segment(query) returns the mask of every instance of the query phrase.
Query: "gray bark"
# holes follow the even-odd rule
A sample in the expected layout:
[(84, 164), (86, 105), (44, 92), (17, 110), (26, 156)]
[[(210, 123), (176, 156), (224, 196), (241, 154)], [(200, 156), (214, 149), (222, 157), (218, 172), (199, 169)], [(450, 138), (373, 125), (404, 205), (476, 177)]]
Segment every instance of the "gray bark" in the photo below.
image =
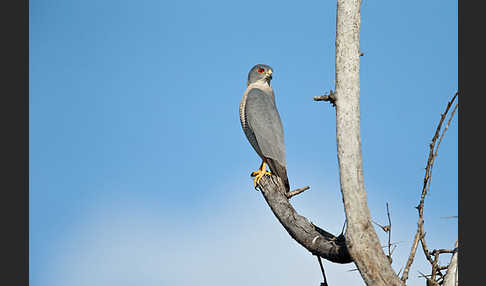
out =
[[(444, 277), (443, 286), (457, 286), (458, 284), (458, 272), (457, 261), (458, 251), (456, 250), (456, 252), (452, 255), (451, 260), (447, 269), (446, 275)], [(458, 241), (456, 241), (455, 246), (457, 250), (458, 246)]]
[(386, 256), (381, 247), (380, 242), (372, 225), (365, 192), (362, 164), (360, 130), (360, 79), (359, 75), (360, 69), (360, 0), (337, 0), (336, 55), (336, 87), (335, 92), (337, 145), (340, 181), (347, 221), (346, 242), (349, 252), (367, 285), (405, 285), (394, 272)]
[(285, 188), (280, 178), (273, 176), (272, 177), (264, 176), (259, 183), (261, 191), (267, 203), (276, 217), (292, 238), (313, 254), (333, 262), (340, 263), (351, 263), (352, 259), (347, 249), (343, 236), (337, 237), (314, 225), (305, 218), (297, 213), (290, 203), (286, 195)]

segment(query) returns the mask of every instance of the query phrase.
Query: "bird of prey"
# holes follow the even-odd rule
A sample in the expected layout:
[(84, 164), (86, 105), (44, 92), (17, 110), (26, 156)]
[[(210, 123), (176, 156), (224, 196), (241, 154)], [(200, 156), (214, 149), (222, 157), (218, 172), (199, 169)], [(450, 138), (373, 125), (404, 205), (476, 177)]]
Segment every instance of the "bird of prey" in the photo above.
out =
[[(256, 64), (249, 72), (248, 77), (247, 88), (242, 98), (240, 105), (240, 119), (243, 130), (247, 138), (251, 145), (262, 160), (260, 167), (257, 171), (252, 172), (250, 176), (255, 177), (254, 184), (255, 189), (262, 176), (273, 174), (281, 178), (284, 183), (287, 193), (290, 187), (287, 175), (283, 129), (280, 117), (276, 107), (274, 92), (270, 82), (272, 78), (273, 69), (269, 66), (264, 64)], [(266, 165), (268, 165), (271, 172), (266, 171)]]

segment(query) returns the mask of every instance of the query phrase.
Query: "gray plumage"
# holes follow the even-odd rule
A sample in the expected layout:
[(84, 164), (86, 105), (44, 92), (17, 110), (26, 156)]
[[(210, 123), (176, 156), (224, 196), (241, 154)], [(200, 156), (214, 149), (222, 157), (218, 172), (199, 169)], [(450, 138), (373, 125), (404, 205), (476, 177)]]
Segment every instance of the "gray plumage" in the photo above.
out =
[(251, 145), (264, 162), (268, 164), (271, 172), (279, 177), (283, 180), (287, 191), (290, 189), (286, 168), (285, 150), (283, 129), (280, 117), (276, 107), (274, 93), (270, 83), (272, 77), (273, 69), (267, 65), (260, 64), (254, 66), (250, 71), (248, 76), (247, 89), (244, 94), (240, 104), (240, 119), (243, 130), (247, 138)]

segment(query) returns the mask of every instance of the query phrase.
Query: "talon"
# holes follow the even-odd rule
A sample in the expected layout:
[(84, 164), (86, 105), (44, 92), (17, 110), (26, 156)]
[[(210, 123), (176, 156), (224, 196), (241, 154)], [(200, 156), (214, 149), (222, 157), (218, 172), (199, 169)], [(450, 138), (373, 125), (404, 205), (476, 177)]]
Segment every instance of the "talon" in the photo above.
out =
[(265, 172), (259, 172), (256, 176), (254, 180), (254, 185), (255, 189), (256, 187), (259, 183), (259, 182), (264, 175), (271, 175), (271, 173), (267, 171), (263, 171)]
[(271, 172), (267, 171), (266, 170), (266, 163), (264, 162), (263, 161), (259, 169), (258, 170), (251, 173), (251, 177), (255, 177), (254, 182), (254, 187), (256, 188), (259, 183), (259, 182), (264, 175), (272, 175)]

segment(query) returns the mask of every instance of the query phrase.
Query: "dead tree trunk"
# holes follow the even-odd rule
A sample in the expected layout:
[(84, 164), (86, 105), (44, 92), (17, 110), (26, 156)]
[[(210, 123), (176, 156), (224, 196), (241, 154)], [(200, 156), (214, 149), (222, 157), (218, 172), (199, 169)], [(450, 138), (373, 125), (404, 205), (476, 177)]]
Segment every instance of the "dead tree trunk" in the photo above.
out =
[(363, 175), (361, 149), (360, 124), (360, 34), (360, 10), (361, 0), (337, 0), (336, 46), (336, 87), (335, 91), (336, 119), (337, 147), (341, 188), (347, 221), (346, 242), (349, 252), (367, 285), (405, 285), (394, 272), (388, 259), (382, 249), (376, 233), (373, 227), (368, 208)]
[[(458, 281), (457, 256), (458, 254), (457, 249), (452, 256), (449, 265), (448, 265), (446, 274), (444, 278), (443, 285), (444, 286), (456, 286), (458, 285)], [(456, 241), (455, 246), (456, 250), (458, 247), (458, 241)]]

